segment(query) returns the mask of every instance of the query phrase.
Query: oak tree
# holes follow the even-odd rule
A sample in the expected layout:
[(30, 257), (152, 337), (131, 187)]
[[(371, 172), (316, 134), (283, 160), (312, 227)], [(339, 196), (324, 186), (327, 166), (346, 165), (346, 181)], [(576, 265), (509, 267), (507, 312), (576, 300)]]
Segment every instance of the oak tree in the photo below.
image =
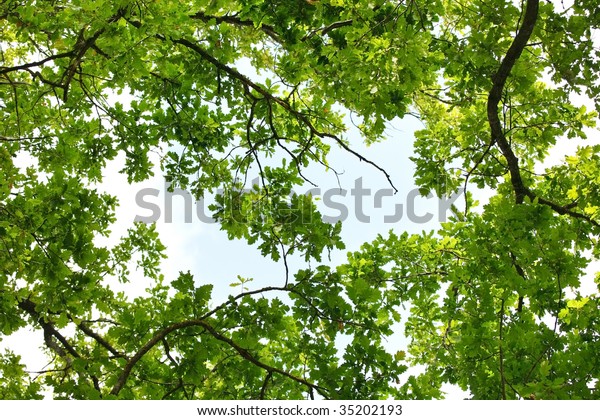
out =
[[(582, 0), (567, 4), (534, 0), (318, 0), (38, 0), (4, 0), (0, 7), (0, 328), (4, 337), (30, 327), (43, 338), (48, 367), (34, 375), (10, 349), (1, 355), (0, 397), (36, 399), (49, 392), (58, 398), (239, 398), (443, 398), (442, 385), (455, 384), (477, 399), (556, 398), (599, 398), (600, 320), (597, 290), (583, 288), (600, 253), (600, 145), (584, 141), (597, 120), (596, 112), (580, 104), (581, 97), (598, 110), (600, 56), (594, 37), (600, 24), (600, 1)], [(187, 189), (198, 197), (221, 190), (213, 215), (230, 238), (242, 239), (285, 267), (291, 255), (304, 257), (306, 266), (267, 287), (244, 291), (220, 303), (211, 297), (212, 285), (199, 283), (183, 266), (178, 278), (164, 278), (158, 267), (166, 252), (153, 225), (134, 224), (116, 247), (99, 246), (96, 238), (107, 234), (115, 218), (116, 198), (95, 188), (107, 175), (103, 169), (118, 156), (126, 156), (122, 170), (133, 184), (161, 170), (172, 186)], [(423, 123), (414, 143), (415, 179), (422, 194), (448, 195), (466, 189), (466, 201), (438, 231), (414, 235), (394, 229), (348, 254), (346, 263), (332, 268), (323, 257), (331, 249), (342, 249), (341, 223), (324, 223), (312, 196), (290, 195), (294, 187), (312, 183), (305, 170), (315, 165), (330, 169), (327, 157), (336, 148), (362, 165), (374, 167), (392, 187), (397, 183), (375, 159), (358, 151), (347, 135), (346, 113), (356, 116), (364, 143), (384, 142), (386, 123), (411, 114)], [(581, 140), (576, 152), (555, 165), (542, 165), (555, 146)], [(134, 298), (114, 291), (115, 281), (151, 284), (143, 296)], [(400, 327), (409, 345), (391, 353), (383, 344)], [(256, 170), (260, 184), (245, 190), (244, 175)], [(474, 201), (482, 188), (492, 193), (483, 207)], [(403, 375), (411, 364), (422, 366), (421, 373)], [(153, 167), (152, 155), (160, 154), (160, 168)], [(129, 269), (132, 258), (141, 271)]]

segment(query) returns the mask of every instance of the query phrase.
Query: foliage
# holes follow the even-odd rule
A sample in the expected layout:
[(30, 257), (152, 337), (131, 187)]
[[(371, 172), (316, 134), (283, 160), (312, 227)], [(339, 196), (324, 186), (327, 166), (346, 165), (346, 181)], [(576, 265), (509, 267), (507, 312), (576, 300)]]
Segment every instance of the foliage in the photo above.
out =
[[(598, 294), (583, 292), (582, 281), (600, 252), (600, 146), (584, 145), (562, 163), (539, 171), (539, 166), (555, 144), (585, 138), (597, 115), (570, 100), (577, 93), (599, 107), (600, 56), (592, 38), (600, 22), (600, 1), (581, 0), (566, 8), (557, 2), (482, 0), (312, 0), (111, 0), (37, 1), (5, 0), (0, 7), (0, 329), (5, 337), (29, 327), (42, 337), (49, 362), (46, 371), (31, 376), (15, 354), (1, 355), (0, 397), (37, 398), (48, 391), (58, 398), (442, 398), (442, 384), (456, 384), (478, 399), (551, 398), (599, 398), (600, 323)], [(342, 249), (341, 225), (324, 223), (311, 196), (290, 196), (293, 187), (311, 182), (303, 173), (311, 164), (330, 168), (326, 157), (333, 146), (377, 169), (394, 185), (384, 168), (354, 150), (346, 136), (344, 111), (358, 115), (365, 143), (382, 141), (387, 121), (411, 114), (423, 122), (415, 143), (415, 179), (422, 193), (450, 194), (467, 187), (468, 203), (437, 231), (415, 235), (393, 231), (351, 253), (339, 268), (318, 264), (330, 249)], [(213, 214), (230, 238), (242, 238), (258, 247), (264, 256), (286, 265), (290, 254), (303, 256), (307, 267), (263, 289), (247, 289), (219, 304), (211, 298), (212, 286), (199, 284), (184, 268), (177, 279), (165, 279), (158, 268), (166, 252), (152, 225), (137, 224), (115, 248), (98, 246), (97, 237), (109, 234), (117, 199), (96, 190), (108, 162), (121, 155), (127, 158), (122, 170), (131, 182), (145, 180), (159, 168), (174, 187), (188, 188), (197, 197), (222, 189)], [(135, 299), (111, 289), (115, 282), (151, 282), (146, 294)], [(383, 343), (400, 328), (410, 344), (391, 353)], [(488, 203), (479, 210), (470, 193), (476, 187), (494, 191)], [(260, 183), (247, 191), (243, 179), (251, 170), (260, 173)], [(423, 365), (421, 374), (403, 375), (409, 365)], [(142, 270), (143, 278), (130, 271), (132, 258)], [(161, 168), (152, 167), (151, 154), (161, 155)]]

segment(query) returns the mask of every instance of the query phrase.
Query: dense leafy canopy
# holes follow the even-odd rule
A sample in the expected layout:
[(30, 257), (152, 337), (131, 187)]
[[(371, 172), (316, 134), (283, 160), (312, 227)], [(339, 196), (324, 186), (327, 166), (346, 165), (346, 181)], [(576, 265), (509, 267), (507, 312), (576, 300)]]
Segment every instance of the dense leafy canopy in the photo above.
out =
[[(0, 396), (4, 398), (38, 398), (45, 392), (65, 398), (442, 398), (442, 384), (456, 384), (476, 398), (599, 398), (600, 319), (598, 295), (581, 287), (600, 251), (600, 146), (589, 143), (554, 167), (539, 166), (555, 144), (586, 138), (586, 128), (594, 126), (597, 114), (571, 101), (577, 94), (599, 107), (600, 56), (592, 38), (600, 23), (600, 1), (582, 0), (568, 6), (557, 2), (490, 0), (134, 0), (5, 0), (0, 7), (0, 330), (4, 337), (31, 326), (43, 337), (49, 363), (45, 373), (32, 376), (10, 350), (1, 355)], [(311, 196), (289, 196), (293, 188), (309, 182), (302, 171), (312, 165), (328, 166), (327, 155), (333, 147), (387, 175), (376, 162), (356, 152), (346, 136), (345, 112), (356, 115), (366, 144), (383, 140), (387, 121), (410, 114), (424, 123), (414, 143), (415, 180), (423, 193), (451, 194), (466, 187), (468, 200), (439, 231), (415, 236), (395, 230), (348, 254), (347, 263), (331, 268), (323, 258), (329, 250), (343, 248), (340, 225), (323, 222)], [(246, 291), (221, 303), (211, 298), (212, 286), (199, 284), (184, 267), (178, 279), (163, 278), (158, 267), (165, 252), (153, 225), (136, 224), (115, 248), (96, 244), (114, 222), (115, 198), (97, 191), (106, 163), (123, 154), (129, 182), (142, 181), (161, 169), (171, 185), (191, 190), (197, 197), (222, 189), (213, 214), (230, 238), (242, 238), (282, 265), (292, 253), (305, 259), (306, 267), (263, 289)], [(151, 284), (144, 296), (132, 298), (111, 288), (115, 281)], [(409, 345), (391, 353), (383, 344), (400, 327)], [(477, 207), (471, 194), (481, 187), (494, 192), (484, 208)], [(259, 172), (260, 184), (244, 191), (244, 174)], [(402, 375), (412, 364), (423, 366), (421, 373)], [(151, 167), (154, 154), (159, 152), (161, 168)], [(142, 271), (131, 271), (132, 256)]]

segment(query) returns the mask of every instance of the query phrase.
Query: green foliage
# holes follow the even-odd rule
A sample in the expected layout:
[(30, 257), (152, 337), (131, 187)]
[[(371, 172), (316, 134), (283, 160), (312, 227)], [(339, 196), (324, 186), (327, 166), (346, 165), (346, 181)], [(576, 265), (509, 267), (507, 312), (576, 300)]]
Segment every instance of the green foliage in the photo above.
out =
[[(591, 264), (600, 258), (600, 146), (589, 142), (555, 166), (539, 169), (554, 146), (586, 139), (598, 116), (572, 101), (575, 93), (598, 109), (600, 58), (594, 38), (600, 24), (599, 1), (579, 1), (566, 10), (556, 2), (491, 0), (485, 1), (284, 0), (136, 1), (95, 0), (26, 2), (7, 0), (0, 5), (0, 329), (6, 337), (30, 328), (43, 339), (49, 366), (34, 375), (10, 350), (0, 357), (0, 398), (39, 398), (46, 392), (57, 398), (222, 399), (286, 398), (443, 398), (442, 385), (455, 384), (477, 399), (591, 399), (600, 397), (599, 276), (591, 281)], [(414, 146), (415, 180), (424, 195), (434, 191), (441, 196), (467, 188), (467, 204), (437, 231), (411, 235), (393, 230), (347, 254), (347, 261), (336, 267), (326, 266), (327, 252), (344, 248), (340, 224), (325, 223), (312, 196), (291, 194), (295, 187), (310, 183), (304, 170), (319, 165), (330, 171), (328, 156), (333, 147), (390, 177), (382, 168), (353, 149), (344, 123), (347, 112), (357, 116), (364, 143), (383, 141), (386, 122), (412, 114), (422, 122)], [(183, 267), (175, 280), (160, 273), (166, 253), (154, 225), (134, 224), (115, 247), (98, 245), (115, 221), (116, 198), (97, 191), (108, 163), (120, 157), (129, 182), (143, 181), (160, 169), (172, 187), (188, 188), (197, 198), (219, 190), (212, 214), (230, 239), (242, 239), (285, 267), (287, 275), (276, 283), (256, 289), (249, 278), (228, 279), (239, 293), (220, 303), (213, 298), (211, 284), (201, 284)], [(118, 282), (148, 285), (141, 297), (115, 291)], [(491, 198), (480, 208), (475, 207), (473, 188), (491, 190)], [(289, 273), (289, 256), (301, 255), (307, 266)], [(245, 181), (258, 174), (260, 183), (251, 186)], [(152, 165), (154, 155), (160, 156), (160, 168)]]
[(0, 371), (2, 374), (0, 377), (0, 398), (5, 399), (41, 399), (40, 390), (41, 386), (38, 382), (30, 380), (26, 372), (25, 367), (20, 362), (20, 357), (8, 352), (0, 356)]

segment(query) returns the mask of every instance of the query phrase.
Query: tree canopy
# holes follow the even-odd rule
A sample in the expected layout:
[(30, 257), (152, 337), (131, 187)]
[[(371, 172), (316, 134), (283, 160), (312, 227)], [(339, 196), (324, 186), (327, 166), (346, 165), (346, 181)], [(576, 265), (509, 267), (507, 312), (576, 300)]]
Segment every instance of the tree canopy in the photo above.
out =
[[(599, 109), (600, 55), (593, 38), (600, 23), (600, 1), (557, 2), (490, 0), (71, 0), (5, 1), (0, 4), (0, 328), (3, 337), (31, 327), (42, 337), (49, 365), (34, 376), (10, 348), (1, 355), (0, 394), (1, 398), (39, 398), (49, 392), (57, 398), (232, 399), (326, 399), (443, 398), (442, 384), (455, 384), (477, 399), (599, 398), (600, 322), (598, 293), (582, 287), (592, 274), (590, 266), (600, 254), (600, 145), (584, 141), (598, 114), (575, 101), (581, 97)], [(311, 182), (304, 170), (315, 165), (330, 169), (327, 157), (336, 148), (361, 165), (374, 167), (394, 189), (398, 181), (348, 139), (345, 115), (354, 115), (365, 144), (384, 141), (387, 122), (410, 115), (422, 121), (414, 145), (415, 180), (422, 194), (450, 195), (465, 188), (465, 202), (438, 231), (412, 235), (395, 229), (348, 253), (346, 262), (336, 267), (327, 264), (327, 250), (342, 249), (341, 224), (324, 222), (311, 195), (290, 195), (294, 188)], [(286, 277), (262, 289), (248, 289), (222, 302), (214, 301), (211, 284), (200, 284), (184, 266), (178, 278), (164, 278), (158, 266), (166, 253), (153, 224), (135, 223), (116, 247), (98, 246), (97, 238), (109, 233), (117, 204), (115, 197), (97, 190), (107, 175), (102, 169), (118, 156), (126, 156), (122, 170), (133, 184), (161, 170), (172, 186), (190, 190), (197, 198), (220, 191), (212, 213), (229, 238), (240, 238), (286, 268)], [(554, 146), (582, 140), (582, 146), (555, 166), (542, 165)], [(113, 291), (115, 282), (149, 284), (146, 295), (135, 298)], [(391, 353), (383, 344), (400, 327), (409, 344)], [(287, 271), (287, 257), (302, 256), (307, 266), (295, 272)], [(474, 198), (481, 188), (493, 192), (483, 207), (477, 206)], [(244, 175), (256, 170), (260, 183), (245, 190)], [(420, 374), (403, 375), (411, 364), (423, 366)], [(153, 167), (151, 155), (160, 154), (160, 168)]]

